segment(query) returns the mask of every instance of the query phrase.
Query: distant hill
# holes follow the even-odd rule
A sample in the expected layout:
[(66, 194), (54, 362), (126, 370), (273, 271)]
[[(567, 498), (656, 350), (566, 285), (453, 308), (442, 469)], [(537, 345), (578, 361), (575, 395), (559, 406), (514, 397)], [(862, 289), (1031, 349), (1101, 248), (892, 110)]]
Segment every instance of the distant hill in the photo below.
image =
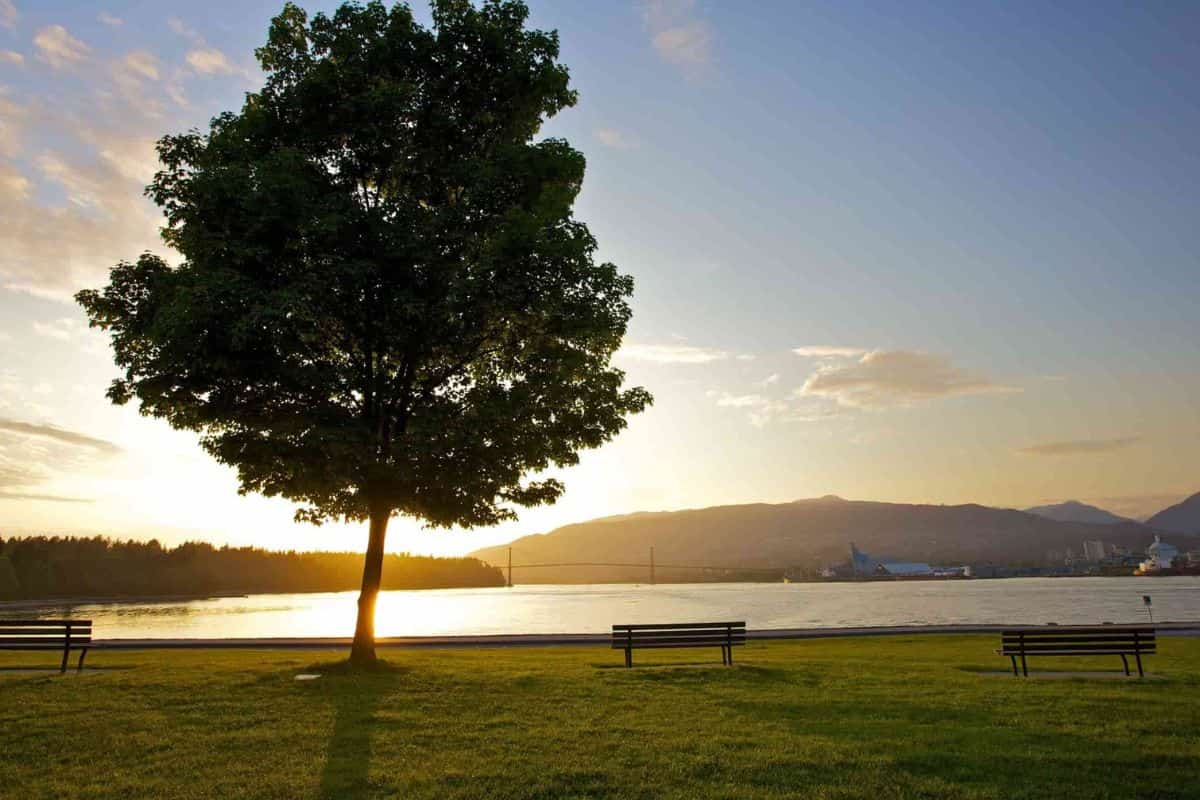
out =
[[(1104, 526), (1074, 522), (1062, 522), (1015, 510), (994, 509), (977, 505), (941, 506), (852, 501), (827, 497), (782, 504), (750, 504), (613, 517), (565, 526), (548, 533), (523, 537), (511, 543), (514, 564), (601, 562), (639, 565), (647, 562), (652, 545), (660, 579), (678, 578), (690, 573), (671, 572), (670, 565), (700, 565), (742, 569), (787, 566), (810, 568), (847, 559), (850, 541), (873, 556), (951, 565), (976, 563), (1027, 564), (1045, 563), (1049, 552), (1081, 551), (1084, 540), (1097, 540), (1141, 550), (1153, 540), (1151, 529), (1129, 521)], [(645, 581), (646, 568), (574, 567), (514, 570), (514, 582)], [(480, 549), (471, 555), (501, 567), (506, 563), (508, 545)], [(1197, 546), (1197, 540), (1176, 542), (1181, 547)]]
[(1039, 506), (1025, 509), (1027, 513), (1062, 522), (1076, 522), (1101, 525), (1108, 525), (1131, 522), (1128, 518), (1122, 517), (1100, 508), (1072, 500), (1057, 504)]
[[(279, 552), (246, 547), (218, 547), (202, 542), (190, 542), (166, 549), (156, 540), (146, 542), (109, 540), (101, 537), (36, 537), (0, 539), (0, 600), (190, 596), (254, 593), (350, 591), (361, 586), (363, 554), (351, 552)], [(500, 571), (471, 558), (449, 558), (388, 554), (384, 561), (383, 589), (413, 589), (503, 586), (506, 580)]]
[(1181, 533), (1200, 533), (1200, 492), (1177, 504), (1162, 510), (1146, 520), (1146, 525), (1159, 530)]

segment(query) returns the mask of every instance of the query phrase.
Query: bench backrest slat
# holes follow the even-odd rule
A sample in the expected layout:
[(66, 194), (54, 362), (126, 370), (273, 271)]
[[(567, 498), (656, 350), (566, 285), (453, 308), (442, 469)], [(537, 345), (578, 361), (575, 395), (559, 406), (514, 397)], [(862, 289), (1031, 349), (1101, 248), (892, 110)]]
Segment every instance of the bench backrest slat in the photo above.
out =
[(1105, 626), (1068, 627), (1052, 626), (1006, 630), (1002, 632), (1002, 652), (1006, 655), (1034, 654), (1049, 655), (1056, 654), (1065, 655), (1154, 653), (1156, 649), (1156, 635), (1154, 627), (1136, 626)]
[(612, 625), (612, 649), (621, 649), (693, 647), (723, 647), (731, 645), (744, 645), (746, 640), (745, 621), (729, 622), (633, 624)]
[(717, 629), (736, 628), (740, 627), (744, 629), (746, 625), (745, 621), (731, 621), (726, 622), (682, 623), (628, 624), (616, 624), (612, 626), (614, 632), (628, 630), (645, 631), (683, 629)]
[(62, 648), (69, 642), (72, 647), (90, 644), (92, 636), (92, 620), (26, 620), (0, 619), (0, 649)]

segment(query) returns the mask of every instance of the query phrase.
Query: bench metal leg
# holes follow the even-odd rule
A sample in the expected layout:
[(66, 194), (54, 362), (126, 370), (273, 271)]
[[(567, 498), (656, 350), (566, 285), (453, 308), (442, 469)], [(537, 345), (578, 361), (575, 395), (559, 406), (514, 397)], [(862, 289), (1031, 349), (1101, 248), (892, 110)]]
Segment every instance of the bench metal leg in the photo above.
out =
[(1140, 656), (1140, 651), (1135, 652), (1135, 657), (1139, 674), (1139, 678), (1144, 677), (1144, 673), (1142, 664)]
[(625, 664), (626, 668), (632, 668), (632, 648), (626, 648), (625, 653)]
[(1126, 676), (1130, 676), (1129, 665), (1126, 657), (1123, 653), (1119, 656), (1122, 658), (1124, 669), (1124, 673)]
[(64, 674), (66, 672), (70, 651), (69, 644), (64, 647), (62, 659), (60, 667), (60, 674)]
[(1021, 661), (1023, 676), (1027, 677), (1028, 675), (1027, 665), (1026, 661), (1026, 657), (1023, 652), (1021, 656)]
[(726, 648), (728, 659), (727, 666), (733, 666), (732, 650), (732, 646), (727, 646)]
[(81, 672), (83, 667), (84, 660), (87, 654), (88, 648), (84, 647), (81, 651), (77, 666), (77, 672)]
[(1015, 655), (1010, 655), (1011, 665), (1012, 663), (1012, 669), (1014, 676), (1019, 676), (1017, 664), (1016, 657)]

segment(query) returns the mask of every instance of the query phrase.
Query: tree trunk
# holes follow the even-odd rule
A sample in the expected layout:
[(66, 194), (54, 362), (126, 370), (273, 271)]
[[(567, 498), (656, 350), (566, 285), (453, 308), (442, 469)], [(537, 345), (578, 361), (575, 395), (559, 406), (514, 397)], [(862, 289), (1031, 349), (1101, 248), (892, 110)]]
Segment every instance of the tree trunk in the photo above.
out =
[(350, 659), (354, 665), (369, 665), (376, 663), (375, 642), (375, 615), (377, 595), (380, 589), (386, 532), (390, 516), (390, 509), (377, 509), (370, 512), (369, 539), (364, 564), (363, 578), (358, 604), (357, 621)]

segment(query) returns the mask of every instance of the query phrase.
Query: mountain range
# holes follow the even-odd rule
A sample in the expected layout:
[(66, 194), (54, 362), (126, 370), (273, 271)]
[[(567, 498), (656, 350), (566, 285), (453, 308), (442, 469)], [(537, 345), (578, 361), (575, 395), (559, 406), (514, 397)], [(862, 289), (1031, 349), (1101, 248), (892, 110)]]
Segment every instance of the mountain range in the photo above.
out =
[(1057, 504), (1038, 506), (1025, 509), (1025, 512), (1050, 519), (1065, 522), (1079, 522), (1091, 524), (1108, 525), (1133, 521), (1097, 507), (1072, 500)]
[[(851, 542), (873, 556), (946, 565), (991, 563), (1009, 565), (1046, 563), (1049, 553), (1081, 552), (1083, 541), (1098, 540), (1139, 552), (1152, 542), (1156, 531), (1172, 531), (1172, 543), (1184, 550), (1200, 547), (1200, 523), (1187, 532), (1124, 520), (1103, 524), (1070, 519), (1062, 520), (1023, 511), (975, 505), (919, 505), (847, 500), (830, 496), (778, 504), (747, 504), (665, 512), (647, 512), (604, 518), (564, 526), (547, 533), (525, 536), (505, 545), (479, 549), (470, 555), (492, 564), (505, 567), (511, 546), (515, 583), (645, 581), (652, 546), (659, 579), (683, 578), (696, 572), (671, 569), (676, 566), (703, 566), (737, 570), (795, 567), (807, 569), (846, 560)], [(1186, 525), (1200, 506), (1200, 494), (1164, 512), (1172, 524)], [(591, 565), (519, 569), (524, 564), (581, 564)]]
[(1195, 532), (1200, 532), (1200, 493), (1197, 493), (1177, 504), (1169, 507), (1157, 513), (1146, 520), (1146, 526), (1165, 531), (1190, 533)]

